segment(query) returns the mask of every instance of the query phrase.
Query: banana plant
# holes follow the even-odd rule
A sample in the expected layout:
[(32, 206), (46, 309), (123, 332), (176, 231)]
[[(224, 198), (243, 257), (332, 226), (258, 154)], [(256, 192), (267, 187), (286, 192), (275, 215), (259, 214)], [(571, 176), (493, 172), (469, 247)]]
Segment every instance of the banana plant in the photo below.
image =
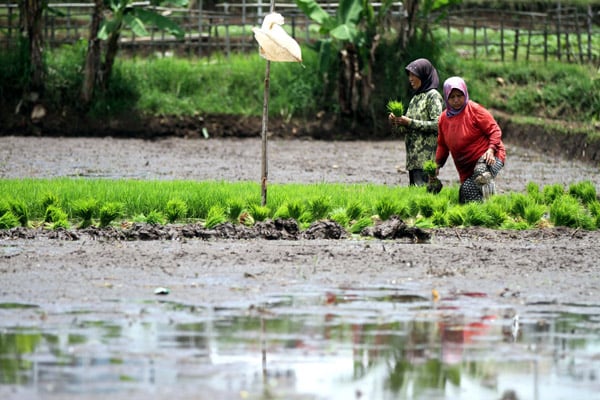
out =
[[(147, 26), (152, 26), (165, 31), (180, 39), (184, 38), (185, 32), (179, 25), (165, 16), (142, 7), (131, 0), (95, 0), (95, 18), (101, 20), (93, 23), (90, 32), (90, 44), (88, 48), (88, 57), (86, 63), (86, 76), (94, 76), (93, 80), (103, 89), (107, 89), (119, 46), (119, 42), (123, 29), (127, 27), (137, 36), (148, 36)], [(154, 6), (169, 4), (178, 7), (186, 7), (189, 0), (153, 0), (149, 3)], [(91, 99), (93, 86), (88, 79), (82, 89), (82, 100), (87, 104)], [(98, 40), (106, 41), (104, 61), (100, 63), (100, 56), (97, 44)]]
[[(320, 72), (324, 78), (326, 88), (331, 86), (332, 82), (337, 82), (337, 88), (340, 113), (354, 117), (369, 116), (373, 113), (368, 109), (372, 92), (374, 88), (372, 77), (375, 50), (385, 29), (385, 24), (381, 23), (390, 10), (393, 4), (393, 0), (383, 0), (376, 14), (370, 1), (364, 0), (341, 0), (339, 4), (335, 15), (330, 15), (314, 0), (295, 0), (298, 7), (314, 22), (320, 26), (320, 33), (325, 37), (317, 42), (316, 46), (319, 52), (319, 66)], [(339, 60), (340, 70), (334, 69)], [(331, 75), (337, 75), (337, 79), (332, 79)]]

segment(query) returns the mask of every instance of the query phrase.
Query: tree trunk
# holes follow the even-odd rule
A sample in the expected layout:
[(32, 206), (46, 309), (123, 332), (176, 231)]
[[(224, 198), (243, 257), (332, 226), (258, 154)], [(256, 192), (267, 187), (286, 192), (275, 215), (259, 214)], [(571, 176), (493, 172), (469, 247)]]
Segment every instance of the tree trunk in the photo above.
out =
[(84, 75), (80, 98), (81, 96), (82, 105), (86, 108), (88, 107), (93, 97), (94, 89), (95, 88), (99, 71), (101, 51), (101, 43), (97, 36), (99, 31), (104, 9), (104, 0), (95, 0), (95, 5), (90, 28), (89, 39), (84, 70)]
[(399, 42), (401, 49), (405, 49), (411, 39), (415, 33), (418, 14), (419, 4), (419, 0), (406, 0), (402, 3), (406, 12), (406, 17), (404, 25), (398, 32), (399, 38)]
[(108, 88), (109, 81), (119, 47), (119, 43), (121, 28), (117, 27), (114, 32), (110, 35), (107, 43), (105, 59), (101, 73), (101, 81), (100, 83), (104, 91)]
[(21, 28), (28, 40), (28, 49), (30, 68), (29, 81), (25, 88), (24, 98), (30, 101), (35, 101), (42, 97), (45, 88), (44, 83), (43, 41), (42, 28), (42, 19), (44, 4), (43, 0), (23, 0), (20, 4), (22, 8), (21, 11)]

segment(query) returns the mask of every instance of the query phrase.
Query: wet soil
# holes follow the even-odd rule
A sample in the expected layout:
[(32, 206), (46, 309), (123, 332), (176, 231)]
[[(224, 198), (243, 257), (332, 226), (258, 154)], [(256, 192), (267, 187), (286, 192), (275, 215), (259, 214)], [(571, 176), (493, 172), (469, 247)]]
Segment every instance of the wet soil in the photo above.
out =
[[(262, 226), (263, 234), (235, 233), (235, 226), (207, 232), (197, 226), (147, 227), (136, 225), (123, 230), (56, 231), (18, 230), (0, 235), (0, 295), (4, 302), (43, 304), (47, 306), (94, 302), (117, 298), (153, 298), (156, 286), (169, 287), (172, 301), (214, 304), (239, 303), (252, 304), (264, 296), (309, 286), (314, 290), (330, 288), (388, 285), (408, 286), (428, 297), (434, 288), (443, 296), (458, 292), (484, 292), (502, 302), (525, 304), (541, 302), (574, 303), (593, 303), (599, 288), (600, 232), (553, 228), (520, 232), (473, 228), (424, 231), (426, 238), (413, 234), (381, 239), (376, 235), (352, 237), (341, 232), (334, 226), (318, 226), (313, 237), (298, 233), (288, 220)], [(213, 139), (170, 137), (152, 140), (137, 139), (3, 136), (0, 151), (0, 178), (89, 177), (153, 179), (233, 180), (260, 180), (260, 138), (223, 138)], [(269, 183), (299, 182), (304, 183), (329, 182), (407, 185), (409, 176), (403, 169), (405, 159), (403, 140), (351, 141), (330, 141), (272, 138), (269, 142)], [(599, 188), (600, 180), (595, 166), (541, 153), (507, 141), (508, 162), (497, 182), (499, 192), (524, 191), (527, 183), (532, 180), (540, 185), (590, 180)], [(457, 176), (451, 161), (439, 176), (445, 185), (457, 183)]]

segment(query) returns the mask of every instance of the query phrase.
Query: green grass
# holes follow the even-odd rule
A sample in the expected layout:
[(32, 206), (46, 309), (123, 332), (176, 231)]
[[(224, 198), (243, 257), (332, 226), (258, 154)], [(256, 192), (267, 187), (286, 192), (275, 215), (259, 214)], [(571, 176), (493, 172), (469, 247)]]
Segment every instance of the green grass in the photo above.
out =
[(563, 226), (593, 230), (600, 228), (600, 206), (595, 189), (590, 182), (577, 182), (566, 188), (556, 185), (549, 185), (541, 189), (531, 182), (526, 193), (511, 193), (499, 195), (484, 203), (457, 204), (458, 186), (444, 187), (438, 195), (427, 193), (425, 187), (405, 187), (365, 184), (274, 184), (270, 186), (268, 204), (261, 206), (260, 185), (254, 182), (186, 181), (151, 181), (57, 178), (53, 179), (0, 179), (0, 229), (7, 229), (20, 225), (47, 228), (101, 226), (117, 225), (124, 221), (140, 221), (150, 223), (200, 223), (209, 228), (224, 222), (251, 224), (255, 221), (278, 218), (295, 218), (304, 228), (321, 219), (333, 219), (352, 232), (356, 232), (378, 220), (386, 220), (395, 214), (410, 224), (423, 227), (448, 227), (479, 226), (509, 229), (531, 229), (548, 226)]

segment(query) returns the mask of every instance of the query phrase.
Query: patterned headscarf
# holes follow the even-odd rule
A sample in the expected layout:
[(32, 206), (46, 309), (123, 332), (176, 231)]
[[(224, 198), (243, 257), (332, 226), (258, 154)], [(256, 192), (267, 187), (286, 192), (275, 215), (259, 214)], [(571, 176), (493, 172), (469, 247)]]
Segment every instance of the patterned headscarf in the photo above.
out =
[[(466, 106), (469, 100), (469, 96), (467, 86), (464, 80), (458, 76), (454, 76), (449, 78), (444, 82), (443, 89), (444, 100), (446, 104), (446, 112), (447, 116), (451, 117), (460, 114)], [(453, 109), (448, 102), (449, 95), (453, 89), (457, 89), (461, 91), (465, 96), (465, 101), (463, 105), (460, 109)]]
[(421, 81), (421, 86), (413, 93), (416, 94), (423, 93), (428, 91), (432, 89), (438, 89), (439, 83), (439, 79), (437, 71), (433, 66), (430, 61), (424, 58), (420, 58), (415, 60), (407, 65), (405, 69), (407, 73), (410, 72), (417, 76)]

